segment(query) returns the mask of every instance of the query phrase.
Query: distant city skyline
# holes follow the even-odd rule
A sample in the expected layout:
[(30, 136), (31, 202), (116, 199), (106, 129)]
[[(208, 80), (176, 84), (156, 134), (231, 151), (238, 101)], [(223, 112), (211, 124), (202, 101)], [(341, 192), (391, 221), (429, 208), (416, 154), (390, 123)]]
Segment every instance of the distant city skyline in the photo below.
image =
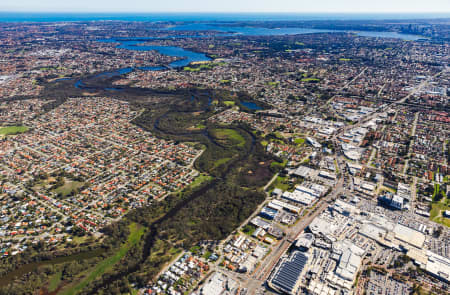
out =
[(201, 0), (192, 0), (188, 1), (182, 0), (156, 1), (138, 0), (119, 1), (115, 0), (79, 0), (75, 1), (35, 0), (2, 0), (0, 4), (0, 11), (35, 12), (93, 12), (120, 13), (171, 12), (175, 13), (198, 12), (228, 12), (232, 13), (247, 12), (264, 13), (264, 12), (299, 13), (413, 13), (445, 13), (450, 12), (450, 0), (430, 0), (426, 1), (410, 0), (327, 0), (312, 1), (308, 0), (280, 0), (276, 1), (270, 0), (232, 0), (216, 2)]

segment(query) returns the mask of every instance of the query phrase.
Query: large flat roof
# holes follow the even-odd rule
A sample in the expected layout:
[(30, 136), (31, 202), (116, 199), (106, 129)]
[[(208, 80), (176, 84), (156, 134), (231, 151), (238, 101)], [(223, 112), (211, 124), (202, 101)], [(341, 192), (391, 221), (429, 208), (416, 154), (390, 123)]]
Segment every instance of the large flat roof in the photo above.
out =
[(427, 252), (428, 256), (428, 260), (426, 266), (426, 270), (431, 273), (448, 282), (450, 282), (450, 259), (447, 258), (434, 253), (430, 251)]
[(422, 248), (425, 241), (425, 235), (418, 231), (400, 224), (395, 225), (395, 226), (393, 231), (396, 239), (407, 243), (418, 248)]
[(296, 251), (291, 254), (289, 258), (285, 258), (280, 264), (278, 268), (275, 272), (270, 282), (271, 286), (281, 291), (290, 294), (295, 294), (297, 289), (299, 285), (299, 281), (306, 265), (309, 257), (303, 252)]

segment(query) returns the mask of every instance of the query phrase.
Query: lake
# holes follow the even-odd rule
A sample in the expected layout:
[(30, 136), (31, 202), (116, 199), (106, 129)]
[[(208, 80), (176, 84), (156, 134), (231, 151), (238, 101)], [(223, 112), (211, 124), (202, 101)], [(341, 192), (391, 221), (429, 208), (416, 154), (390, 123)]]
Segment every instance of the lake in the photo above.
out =
[(243, 101), (239, 102), (245, 107), (251, 110), (262, 110), (263, 108), (255, 103), (253, 102)]

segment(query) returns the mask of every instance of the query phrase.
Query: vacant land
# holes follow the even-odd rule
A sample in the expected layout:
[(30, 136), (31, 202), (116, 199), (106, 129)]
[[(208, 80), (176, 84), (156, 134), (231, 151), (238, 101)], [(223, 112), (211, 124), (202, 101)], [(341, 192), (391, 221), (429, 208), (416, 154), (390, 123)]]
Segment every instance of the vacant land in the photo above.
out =
[(5, 127), (0, 127), (0, 135), (8, 136), (9, 135), (14, 135), (26, 132), (30, 129), (29, 128), (25, 126), (9, 126)]

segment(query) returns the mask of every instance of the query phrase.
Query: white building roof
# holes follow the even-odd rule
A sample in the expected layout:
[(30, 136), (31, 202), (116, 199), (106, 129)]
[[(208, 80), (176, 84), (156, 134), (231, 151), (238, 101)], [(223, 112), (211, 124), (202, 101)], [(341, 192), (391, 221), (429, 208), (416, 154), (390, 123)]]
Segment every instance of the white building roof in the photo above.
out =
[(397, 224), (394, 228), (393, 233), (394, 231), (395, 237), (396, 239), (407, 243), (418, 248), (422, 248), (423, 245), (425, 241), (425, 235), (422, 233), (418, 231), (400, 224)]
[(430, 251), (427, 251), (428, 256), (428, 260), (426, 266), (426, 270), (431, 273), (447, 281), (448, 283), (450, 280), (450, 259), (447, 258), (434, 253)]

